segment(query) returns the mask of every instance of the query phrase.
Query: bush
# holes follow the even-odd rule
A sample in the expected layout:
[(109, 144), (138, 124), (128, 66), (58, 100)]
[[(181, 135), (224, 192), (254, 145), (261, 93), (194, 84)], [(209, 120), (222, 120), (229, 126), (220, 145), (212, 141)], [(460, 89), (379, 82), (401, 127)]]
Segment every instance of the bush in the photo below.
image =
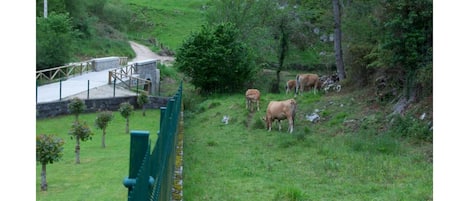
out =
[(178, 70), (184, 73), (191, 78), (190, 82), (204, 94), (239, 92), (245, 90), (245, 84), (254, 76), (253, 60), (250, 51), (246, 45), (238, 40), (238, 31), (231, 23), (217, 25), (213, 28), (207, 26), (203, 26), (200, 32), (192, 34), (184, 43), (179, 50), (176, 56), (176, 61), (175, 65)]

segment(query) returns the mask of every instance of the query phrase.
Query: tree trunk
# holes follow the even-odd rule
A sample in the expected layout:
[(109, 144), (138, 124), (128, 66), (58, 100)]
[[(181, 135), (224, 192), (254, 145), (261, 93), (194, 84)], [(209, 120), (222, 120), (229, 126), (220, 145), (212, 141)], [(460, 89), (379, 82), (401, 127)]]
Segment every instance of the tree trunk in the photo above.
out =
[(104, 127), (103, 130), (102, 143), (102, 148), (105, 148), (106, 147), (105, 142), (105, 137), (106, 131)]
[(46, 163), (42, 163), (41, 178), (41, 191), (47, 191), (47, 187), (46, 172)]
[(276, 88), (271, 89), (273, 93), (279, 93), (280, 79), (280, 73), (283, 69), (284, 61), (286, 57), (286, 55), (288, 51), (288, 34), (286, 29), (286, 23), (287, 23), (285, 18), (282, 18), (281, 21), (279, 28), (281, 33), (280, 38), (279, 56), (278, 58), (279, 64), (278, 68), (276, 72), (277, 79), (275, 84), (272, 86)]
[(145, 111), (145, 104), (142, 105), (143, 116), (146, 116)]
[(79, 137), (76, 137), (76, 145), (75, 149), (76, 157), (76, 164), (80, 164), (80, 141)]
[(334, 45), (335, 55), (337, 70), (338, 75), (340, 80), (346, 79), (346, 75), (344, 67), (343, 56), (341, 44), (341, 14), (339, 0), (332, 0), (334, 17)]
[(129, 118), (126, 118), (126, 131), (125, 129), (126, 133), (129, 133)]

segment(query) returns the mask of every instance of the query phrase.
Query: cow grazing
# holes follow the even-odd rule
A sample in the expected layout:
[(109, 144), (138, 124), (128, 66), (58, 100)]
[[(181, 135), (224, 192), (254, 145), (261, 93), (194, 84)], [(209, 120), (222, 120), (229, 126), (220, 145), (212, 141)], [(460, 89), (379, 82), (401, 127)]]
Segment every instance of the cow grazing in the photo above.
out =
[(259, 90), (255, 89), (248, 89), (246, 92), (245, 96), (246, 98), (246, 109), (250, 109), (248, 110), (252, 112), (253, 110), (253, 105), (251, 104), (257, 103), (257, 111), (259, 111), (260, 94)]
[(317, 74), (298, 74), (296, 77), (296, 91), (295, 96), (299, 93), (301, 94), (305, 89), (309, 88), (313, 88), (314, 94), (316, 94), (316, 90), (320, 90), (322, 84)]
[(287, 94), (292, 90), (294, 90), (292, 89), (296, 90), (296, 80), (288, 80), (286, 83), (285, 87), (286, 93)]
[(271, 131), (273, 121), (277, 120), (279, 124), (279, 131), (281, 128), (281, 123), (280, 125), (281, 120), (287, 119), (289, 123), (289, 127), (287, 132), (293, 133), (294, 120), (296, 111), (297, 104), (295, 100), (293, 99), (287, 99), (289, 100), (277, 101), (270, 101), (268, 106), (267, 108), (266, 115), (264, 118), (268, 131)]

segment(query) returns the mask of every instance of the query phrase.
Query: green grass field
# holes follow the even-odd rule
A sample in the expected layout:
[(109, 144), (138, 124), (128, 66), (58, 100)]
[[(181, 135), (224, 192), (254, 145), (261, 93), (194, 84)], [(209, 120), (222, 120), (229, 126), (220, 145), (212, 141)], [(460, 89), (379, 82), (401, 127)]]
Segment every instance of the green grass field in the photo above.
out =
[[(288, 126), (286, 121), (282, 122), (282, 132), (278, 131), (276, 125), (269, 133), (260, 119), (264, 114), (269, 100), (282, 100), (290, 97), (283, 94), (266, 94), (261, 99), (261, 111), (256, 113), (251, 117), (245, 108), (244, 95), (237, 95), (213, 97), (201, 104), (196, 113), (186, 117), (184, 161), (184, 200), (191, 200), (406, 200), (432, 200), (432, 164), (429, 160), (428, 151), (433, 145), (426, 143), (416, 144), (409, 140), (394, 137), (389, 133), (380, 132), (384, 123), (384, 112), (378, 108), (374, 110), (367, 108), (362, 99), (350, 95), (344, 96), (316, 96), (309, 94), (297, 99), (299, 107), (293, 134), (287, 134), (286, 130)], [(321, 110), (322, 120), (314, 125), (305, 119), (305, 115), (315, 109)], [(221, 122), (223, 115), (228, 115), (232, 118), (227, 126)]]
[[(41, 166), (38, 162), (36, 168), (36, 200), (58, 201), (67, 200), (107, 200), (111, 201), (127, 199), (127, 190), (122, 183), (124, 178), (128, 176), (129, 160), (130, 134), (125, 134), (125, 119), (118, 112), (114, 112), (114, 118), (110, 123), (107, 130), (106, 139), (106, 148), (101, 148), (102, 131), (94, 127), (94, 120), (97, 114), (84, 114), (80, 115), (80, 120), (85, 121), (91, 128), (94, 135), (92, 141), (81, 142), (80, 158), (81, 164), (75, 164), (75, 140), (70, 139), (68, 132), (74, 119), (74, 116), (64, 116), (46, 119), (41, 119), (36, 121), (36, 134), (53, 134), (64, 139), (64, 154), (61, 161), (47, 165), (47, 172), (48, 192), (40, 192)], [(146, 130), (150, 132), (150, 139), (153, 145), (157, 138), (157, 131), (159, 128), (160, 110), (146, 110), (146, 116), (143, 118), (141, 110), (135, 110), (130, 119), (130, 130)]]
[[(286, 133), (287, 122), (282, 122), (282, 131), (278, 132), (276, 123), (271, 132), (267, 132), (261, 118), (265, 113), (265, 109), (269, 100), (280, 100), (289, 98), (294, 95), (276, 94), (263, 94), (261, 100), (261, 110), (251, 115), (245, 108), (244, 96), (240, 94), (213, 96), (199, 104), (191, 111), (185, 111), (184, 152), (184, 200), (432, 200), (433, 182), (432, 143), (397, 137), (384, 129), (387, 111), (385, 106), (366, 103), (370, 98), (364, 92), (342, 93), (343, 94), (318, 95), (306, 94), (297, 98), (298, 110), (293, 134)], [(106, 149), (101, 148), (101, 130), (94, 128), (93, 140), (82, 143), (81, 156), (81, 164), (74, 164), (74, 140), (70, 139), (67, 133), (74, 116), (66, 116), (41, 120), (37, 120), (37, 134), (45, 133), (58, 135), (66, 141), (63, 160), (47, 166), (49, 190), (45, 192), (40, 192), (40, 164), (36, 165), (36, 200), (111, 200), (126, 200), (127, 190), (122, 184), (123, 179), (128, 175), (129, 135), (124, 133), (125, 121), (118, 113), (114, 113), (114, 118), (108, 130)], [(151, 142), (155, 142), (159, 119), (159, 110), (149, 110), (146, 117), (142, 117), (141, 111), (137, 110), (131, 118), (130, 126), (131, 130), (149, 130)], [(314, 125), (304, 117), (316, 109), (320, 110), (321, 120)], [(84, 114), (79, 117), (91, 126), (96, 114)], [(228, 126), (221, 122), (223, 115), (230, 115), (230, 120)]]

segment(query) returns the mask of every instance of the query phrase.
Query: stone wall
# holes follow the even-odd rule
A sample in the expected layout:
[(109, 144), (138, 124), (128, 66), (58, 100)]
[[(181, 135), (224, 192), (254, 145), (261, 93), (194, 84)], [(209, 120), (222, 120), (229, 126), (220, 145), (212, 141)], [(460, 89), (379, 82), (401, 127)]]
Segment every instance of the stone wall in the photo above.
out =
[[(121, 103), (127, 101), (134, 106), (135, 109), (141, 109), (137, 104), (137, 96), (128, 96), (126, 97), (105, 98), (99, 99), (92, 99), (84, 100), (86, 107), (85, 113), (89, 113), (96, 112), (102, 110), (117, 111)], [(38, 119), (58, 116), (63, 115), (69, 115), (68, 109), (68, 105), (70, 102), (70, 100), (66, 100), (64, 101), (60, 101), (44, 103), (40, 103), (36, 104), (36, 118)], [(145, 105), (146, 109), (158, 109), (161, 107), (165, 107), (170, 97), (159, 97), (149, 96), (149, 102)]]
[(92, 62), (92, 70), (96, 72), (109, 69), (120, 67), (120, 58), (118, 57), (106, 57), (102, 58), (98, 58), (91, 60)]

